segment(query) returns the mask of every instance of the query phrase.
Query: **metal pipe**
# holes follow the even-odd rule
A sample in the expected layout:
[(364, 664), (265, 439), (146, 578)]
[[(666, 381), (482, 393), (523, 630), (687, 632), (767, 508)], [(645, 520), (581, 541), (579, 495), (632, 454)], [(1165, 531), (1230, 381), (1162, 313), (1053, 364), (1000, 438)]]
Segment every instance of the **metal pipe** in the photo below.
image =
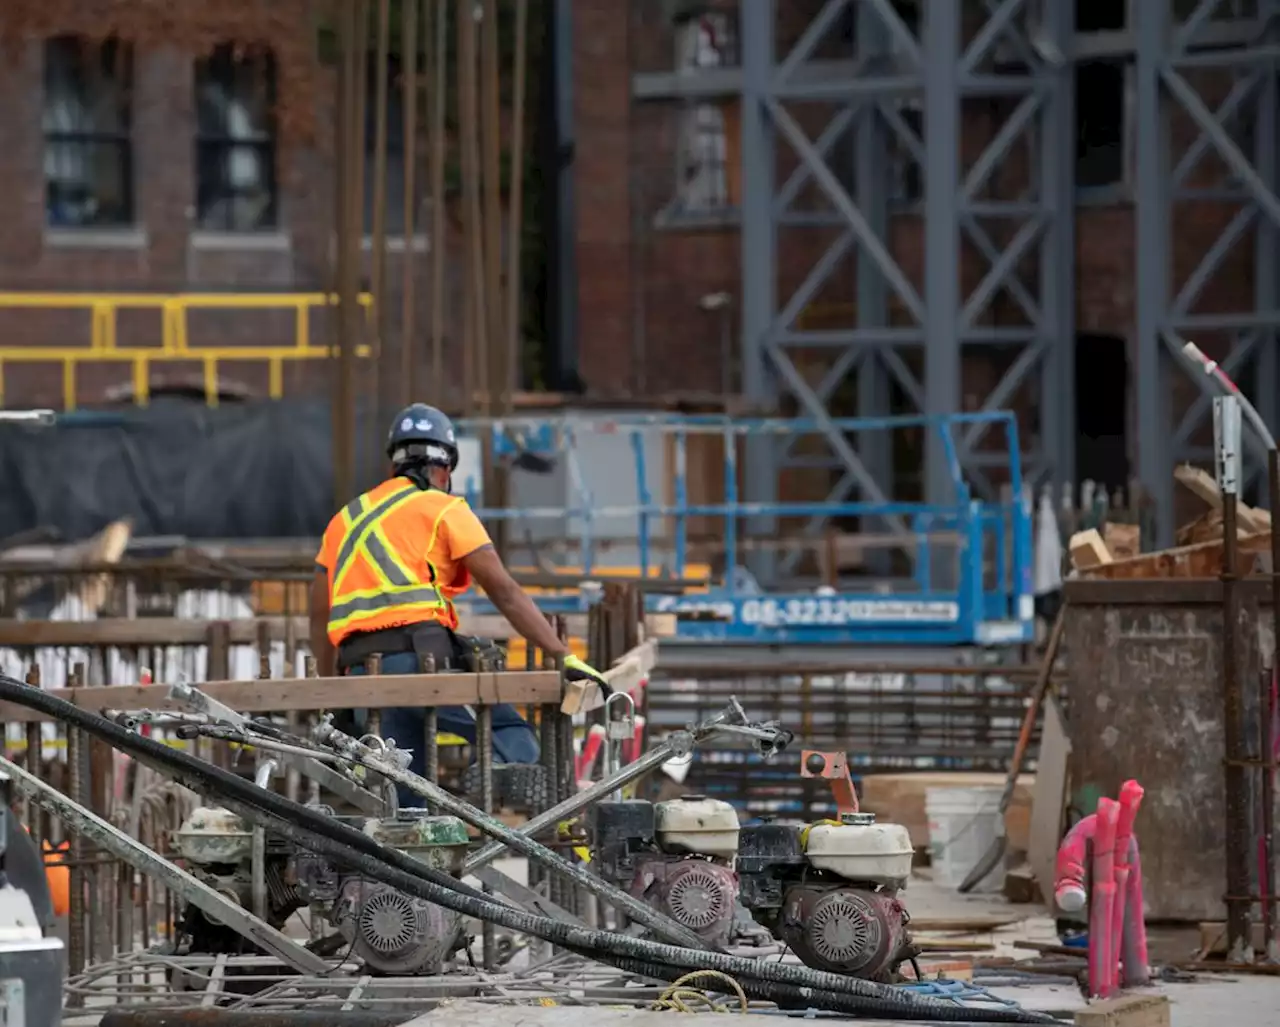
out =
[[(302, 752), (287, 744), (275, 742), (270, 747), (281, 754), (281, 761), (285, 766), (296, 768), (300, 773), (338, 795), (365, 813), (375, 816), (382, 816), (386, 813), (383, 801), (375, 794), (349, 780), (319, 760), (327, 754), (314, 752)], [(194, 712), (242, 731), (249, 725), (250, 718), (185, 682), (177, 682), (169, 687), (168, 698), (185, 704)], [(255, 744), (267, 749), (269, 740), (257, 740)], [(314, 669), (309, 661), (309, 670)]]
[[(693, 731), (678, 731), (671, 734), (660, 744), (617, 772), (572, 795), (529, 820), (517, 831), (530, 839), (595, 802), (603, 800), (673, 758), (682, 758), (690, 754), (695, 743), (723, 728), (742, 711), (733, 703), (720, 713), (703, 722)], [(507, 847), (502, 842), (492, 842), (473, 854), (463, 863), (463, 873), (469, 873), (501, 856)]]
[(330, 720), (317, 728), (317, 735), (353, 762), (379, 773), (427, 799), (431, 805), (457, 817), (494, 838), (501, 839), (512, 849), (529, 858), (538, 860), (581, 888), (625, 909), (630, 917), (674, 944), (706, 951), (706, 943), (691, 931), (593, 874), (586, 867), (569, 861), (434, 784), (400, 766), (393, 753), (386, 754), (377, 752), (333, 727)]
[(158, 855), (143, 844), (8, 760), (0, 757), (0, 771), (10, 776), (16, 789), (65, 823), (77, 836), (85, 835), (111, 854), (153, 877), (207, 914), (302, 973), (324, 974), (331, 970), (327, 962), (260, 920), (204, 883)]

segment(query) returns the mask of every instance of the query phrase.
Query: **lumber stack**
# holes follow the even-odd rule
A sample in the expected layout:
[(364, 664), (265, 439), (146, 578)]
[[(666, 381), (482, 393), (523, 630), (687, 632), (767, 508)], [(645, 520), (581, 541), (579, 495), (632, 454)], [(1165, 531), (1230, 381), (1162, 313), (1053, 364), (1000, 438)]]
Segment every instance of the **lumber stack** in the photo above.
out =
[[(1141, 554), (1139, 530), (1136, 525), (1106, 525), (1103, 532), (1093, 529), (1077, 532), (1071, 538), (1068, 546), (1072, 568), (1083, 577), (1116, 580), (1211, 578), (1221, 574), (1223, 548), (1222, 495), (1212, 475), (1200, 468), (1182, 464), (1175, 472), (1175, 480), (1203, 504), (1203, 512), (1177, 529), (1175, 548)], [(1268, 560), (1271, 542), (1271, 518), (1269, 512), (1240, 503), (1237, 507), (1237, 535), (1242, 573), (1247, 574), (1264, 569), (1258, 562)]]

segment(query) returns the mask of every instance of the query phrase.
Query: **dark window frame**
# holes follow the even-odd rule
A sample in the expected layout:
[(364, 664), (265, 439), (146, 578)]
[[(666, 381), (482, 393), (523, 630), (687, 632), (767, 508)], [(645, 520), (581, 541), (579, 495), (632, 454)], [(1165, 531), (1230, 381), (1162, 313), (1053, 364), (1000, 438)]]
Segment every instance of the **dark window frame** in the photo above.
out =
[[(279, 150), (275, 112), (277, 95), (277, 67), (274, 52), (262, 49), (247, 50), (225, 42), (196, 62), (194, 80), (197, 121), (195, 145), (196, 222), (202, 231), (242, 234), (273, 232), (280, 228), (280, 195), (277, 165)], [(225, 110), (215, 115), (202, 97), (209, 88), (221, 89), (225, 104), (239, 103), (250, 114), (259, 108), (259, 124), (240, 134), (227, 121)], [(229, 181), (229, 166), (237, 154), (252, 154), (260, 161), (261, 181), (253, 186), (241, 187)], [(258, 193), (266, 196), (256, 219), (242, 220), (237, 216)]]
[[(82, 230), (130, 228), (136, 225), (136, 191), (133, 146), (133, 112), (134, 50), (129, 44), (113, 37), (98, 42), (73, 34), (62, 34), (45, 39), (43, 54), (42, 135), (44, 148), (45, 220), (49, 228)], [(50, 175), (50, 162), (58, 160), (58, 149), (64, 156), (78, 152), (85, 155), (114, 151), (120, 193), (115, 213), (99, 218), (69, 218), (55, 212), (68, 209), (70, 201), (57, 195), (61, 186), (56, 176)], [(63, 90), (65, 81), (58, 77), (62, 68), (81, 79), (72, 88), (86, 94), (77, 98), (90, 128), (65, 129), (49, 125), (54, 113), (53, 98)], [(112, 105), (109, 94), (91, 88), (89, 76), (99, 76), (112, 83), (117, 98)], [(113, 120), (114, 126), (94, 123)]]

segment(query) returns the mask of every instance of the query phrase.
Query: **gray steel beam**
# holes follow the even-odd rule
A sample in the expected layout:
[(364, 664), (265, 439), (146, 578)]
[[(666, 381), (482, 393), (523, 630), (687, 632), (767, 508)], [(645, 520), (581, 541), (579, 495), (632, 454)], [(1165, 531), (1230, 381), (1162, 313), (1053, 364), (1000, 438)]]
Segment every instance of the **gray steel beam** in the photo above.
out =
[[(930, 3), (922, 5), (922, 39), (924, 55), (924, 97), (925, 201), (924, 207), (925, 379), (926, 414), (949, 414), (961, 409), (961, 341), (959, 337), (961, 310), (960, 254), (961, 250), (960, 205), (960, 95), (961, 19), (959, 3)], [(956, 503), (955, 487), (947, 450), (937, 432), (929, 432), (926, 439), (924, 489), (926, 502), (941, 504)]]
[[(758, 0), (741, 5), (739, 24), (741, 47), (741, 163), (742, 167), (741, 288), (742, 380), (746, 398), (757, 410), (775, 410), (779, 396), (776, 381), (769, 368), (769, 345), (777, 304), (777, 228), (773, 214), (777, 157), (768, 103), (775, 56), (775, 0)], [(777, 444), (773, 436), (764, 435), (746, 439), (743, 490), (748, 503), (769, 503), (777, 500)], [(773, 577), (773, 553), (762, 549), (747, 556), (753, 573), (766, 582)], [(777, 534), (777, 518), (755, 517), (744, 526), (749, 536), (771, 537)]]
[[(740, 95), (744, 87), (740, 68), (722, 67), (682, 71), (637, 73), (632, 76), (632, 94), (635, 99), (645, 101), (664, 101), (680, 99), (728, 99)], [(1070, 33), (1062, 49), (1063, 57), (1075, 62), (1136, 57), (1138, 34), (1135, 30), (1090, 33)], [(1203, 27), (1188, 47), (1188, 53), (1197, 55), (1220, 48), (1247, 46), (1256, 40), (1257, 22), (1252, 19), (1212, 21)], [(798, 70), (793, 86), (803, 89), (807, 86), (829, 95), (832, 90), (847, 88), (844, 84), (858, 76), (860, 69), (855, 62), (844, 60), (806, 62), (806, 67)], [(1069, 5), (1072, 0), (1047, 0), (1045, 21), (1058, 17), (1052, 9)], [(907, 92), (914, 88), (906, 82), (910, 76), (905, 72), (897, 87)]]
[[(1196, 433), (1203, 432), (1209, 405), (1202, 374), (1191, 374), (1201, 393), (1171, 428), (1169, 365), (1191, 370), (1177, 354), (1187, 337), (1207, 331), (1229, 336), (1233, 343), (1221, 363), (1252, 394), (1271, 426), (1276, 424), (1280, 371), (1277, 367), (1276, 336), (1280, 315), (1275, 251), (1280, 220), (1276, 159), (1276, 63), (1280, 57), (1274, 27), (1280, 2), (1262, 0), (1258, 20), (1237, 22), (1229, 45), (1205, 45), (1221, 31), (1211, 19), (1221, 6), (1212, 0), (1201, 0), (1181, 24), (1171, 25), (1167, 2), (1134, 5), (1141, 45), (1136, 66), (1138, 193), (1137, 366), (1139, 475), (1156, 502), (1156, 546), (1172, 543), (1173, 461), (1194, 457)], [(1174, 245), (1170, 235), (1182, 223), (1180, 202), (1208, 198), (1237, 207), (1216, 239), (1205, 250), (1187, 278), (1175, 289), (1168, 255)], [(1251, 309), (1202, 313), (1196, 309), (1205, 293), (1252, 231), (1255, 291)], [(1187, 68), (1217, 71), (1229, 87), (1213, 109), (1182, 72)], [(1168, 120), (1176, 109), (1199, 133), (1181, 153), (1173, 152)], [(1229, 181), (1186, 187), (1211, 152), (1230, 173)], [(1253, 121), (1256, 148), (1247, 154), (1232, 137), (1231, 126)], [(1247, 464), (1252, 477), (1262, 468), (1261, 459)], [(1249, 447), (1261, 456), (1261, 443), (1250, 436)]]
[(1161, 75), (1170, 20), (1168, 5), (1162, 1), (1131, 5), (1137, 42), (1134, 78), (1136, 123), (1134, 129), (1135, 165), (1136, 276), (1135, 285), (1136, 323), (1136, 410), (1138, 475), (1145, 489), (1154, 501), (1154, 537), (1150, 548), (1165, 548), (1173, 543), (1173, 458), (1170, 443), (1171, 428), (1169, 363), (1163, 336), (1170, 299), (1170, 233), (1172, 165), (1168, 127), (1169, 112), (1162, 100)]
[[(1277, 130), (1277, 121), (1280, 117), (1280, 71), (1274, 63), (1262, 70), (1254, 124), (1256, 165), (1259, 175), (1273, 189), (1280, 185), (1280, 134)], [(1253, 396), (1255, 405), (1273, 434), (1280, 434), (1280, 355), (1276, 352), (1280, 343), (1280, 333), (1274, 323), (1258, 331), (1260, 347), (1254, 366)], [(1259, 223), (1255, 239), (1255, 309), (1259, 315), (1280, 311), (1280, 226), (1265, 219)], [(1261, 0), (1259, 14), (1273, 26), (1280, 25), (1280, 0)], [(1260, 496), (1258, 501), (1269, 505), (1269, 497)]]

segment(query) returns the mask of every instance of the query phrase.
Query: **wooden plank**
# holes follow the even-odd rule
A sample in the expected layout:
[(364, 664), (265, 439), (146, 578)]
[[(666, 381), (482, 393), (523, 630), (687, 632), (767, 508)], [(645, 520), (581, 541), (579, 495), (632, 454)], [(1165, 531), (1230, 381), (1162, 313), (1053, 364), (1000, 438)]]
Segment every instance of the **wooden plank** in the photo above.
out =
[(1044, 701), (1042, 731), (1037, 758), (1028, 835), (1028, 861), (1039, 885), (1041, 894), (1047, 901), (1053, 897), (1056, 854), (1061, 840), (1063, 816), (1068, 792), (1068, 770), (1071, 745), (1060, 708), (1055, 697), (1049, 694)]
[[(1220, 514), (1223, 506), (1223, 500), (1219, 486), (1213, 477), (1203, 469), (1184, 464), (1175, 468), (1175, 479), (1200, 499), (1213, 511)], [(1270, 516), (1266, 511), (1257, 510), (1242, 503), (1237, 504), (1237, 516), (1240, 533), (1251, 534), (1269, 531), (1271, 523)]]
[[(601, 673), (613, 692), (631, 692), (643, 680), (647, 679), (658, 660), (658, 645), (656, 639), (648, 639), (619, 658), (610, 669)], [(605, 699), (597, 685), (579, 681), (566, 683), (564, 698), (561, 705), (561, 712), (569, 716), (603, 707)]]
[[(0, 647), (78, 647), (109, 646), (125, 648), (164, 646), (197, 646), (207, 644), (211, 624), (226, 623), (232, 645), (257, 645), (261, 623), (273, 641), (288, 638), (307, 639), (309, 629), (308, 618), (299, 616), (291, 618), (275, 617), (218, 621), (165, 618), (101, 619), (92, 622), (0, 619)], [(464, 617), (462, 627), (467, 633), (495, 639), (506, 639), (515, 634), (504, 617), (493, 615)], [(646, 617), (646, 637), (655, 638), (671, 637), (675, 633), (676, 617), (669, 614), (651, 614)], [(570, 635), (582, 637), (586, 634), (586, 614), (571, 614), (566, 619)]]
[(1087, 1009), (1076, 1011), (1074, 1017), (1075, 1027), (1170, 1027), (1172, 1020), (1169, 998), (1165, 995), (1149, 994), (1131, 994), (1110, 999), (1092, 1002)]
[[(558, 671), (508, 671), (477, 674), (435, 674), (208, 682), (196, 687), (224, 704), (245, 713), (305, 711), (362, 707), (485, 705), (497, 703), (528, 704), (560, 702), (562, 690)], [(187, 707), (167, 699), (165, 686), (124, 685), (49, 690), (49, 694), (87, 710), (181, 710)], [(27, 722), (50, 719), (25, 707), (0, 702), (0, 722)]]
[[(1126, 560), (1122, 560), (1081, 570), (1082, 576), (1112, 580), (1190, 578), (1216, 578), (1221, 572), (1223, 540), (1219, 538), (1208, 542), (1145, 554)], [(1270, 532), (1239, 537), (1239, 548), (1242, 556), (1252, 556), (1267, 551), (1270, 545)]]
[(1095, 528), (1075, 533), (1070, 539), (1068, 545), (1072, 566), (1081, 571), (1110, 564), (1113, 558), (1100, 533)]

